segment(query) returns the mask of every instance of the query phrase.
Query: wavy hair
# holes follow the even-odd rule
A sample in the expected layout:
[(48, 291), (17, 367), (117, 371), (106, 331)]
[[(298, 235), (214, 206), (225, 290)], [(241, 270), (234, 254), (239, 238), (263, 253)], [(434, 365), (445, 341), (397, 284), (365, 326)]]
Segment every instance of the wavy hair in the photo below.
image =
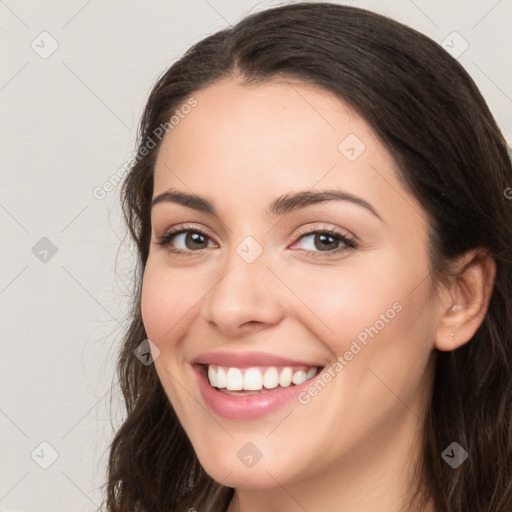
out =
[[(402, 185), (418, 199), (429, 220), (429, 262), (435, 284), (447, 277), (452, 259), (475, 247), (485, 247), (496, 261), (497, 273), (486, 317), (470, 342), (451, 352), (437, 352), (434, 383), (422, 431), (422, 457), (417, 466), (418, 486), (414, 495), (424, 504), (430, 499), (438, 512), (512, 512), (512, 202), (505, 191), (512, 185), (512, 169), (506, 143), (480, 91), (463, 67), (435, 42), (420, 33), (393, 20), (363, 9), (328, 3), (294, 3), (257, 12), (195, 44), (160, 77), (150, 93), (138, 130), (138, 150), (193, 94), (218, 80), (231, 77), (242, 83), (259, 84), (279, 76), (317, 85), (342, 99), (370, 124), (395, 160)], [(148, 256), (151, 226), (149, 208), (152, 196), (154, 164), (160, 143), (135, 161), (122, 185), (121, 198), (125, 221), (138, 253), (130, 323), (118, 356), (117, 373), (127, 415), (110, 444), (105, 504), (107, 512), (213, 511), (226, 510), (234, 490), (217, 483), (204, 471), (160, 383), (154, 365), (145, 366), (134, 355), (135, 348), (147, 338), (140, 312), (142, 275)], [(455, 470), (440, 458), (443, 450), (455, 440), (469, 451), (469, 458)]]

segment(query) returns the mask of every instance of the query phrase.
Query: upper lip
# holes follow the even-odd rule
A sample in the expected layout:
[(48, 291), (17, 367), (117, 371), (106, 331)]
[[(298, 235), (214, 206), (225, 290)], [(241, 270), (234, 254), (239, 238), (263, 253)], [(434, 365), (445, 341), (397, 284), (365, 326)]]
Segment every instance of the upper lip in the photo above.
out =
[(274, 366), (278, 367), (297, 366), (319, 367), (324, 365), (309, 361), (294, 360), (276, 355), (262, 352), (235, 352), (213, 351), (200, 354), (190, 362), (193, 364), (201, 364), (206, 365), (213, 364), (226, 367), (246, 368), (260, 366)]

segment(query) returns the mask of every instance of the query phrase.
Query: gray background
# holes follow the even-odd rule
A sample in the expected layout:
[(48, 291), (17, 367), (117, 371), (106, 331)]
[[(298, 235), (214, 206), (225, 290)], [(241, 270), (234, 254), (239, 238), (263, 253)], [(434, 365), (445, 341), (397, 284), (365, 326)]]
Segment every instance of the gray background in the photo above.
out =
[[(110, 394), (115, 358), (126, 321), (134, 254), (125, 241), (118, 203), (118, 186), (99, 200), (92, 193), (127, 163), (134, 149), (136, 128), (146, 97), (159, 74), (197, 40), (240, 19), (245, 13), (278, 4), (274, 2), (211, 0), (167, 1), (117, 1), (81, 0), (46, 2), (0, 0), (0, 59), (1, 145), (0, 224), (2, 239), (0, 285), (0, 330), (2, 337), (0, 364), (0, 511), (35, 512), (94, 511), (101, 502), (108, 443), (124, 415), (117, 390)], [(477, 83), (508, 140), (512, 145), (512, 38), (511, 34), (512, 4), (511, 0), (435, 0), (365, 1), (339, 2), (368, 8), (397, 19), (451, 48)]]

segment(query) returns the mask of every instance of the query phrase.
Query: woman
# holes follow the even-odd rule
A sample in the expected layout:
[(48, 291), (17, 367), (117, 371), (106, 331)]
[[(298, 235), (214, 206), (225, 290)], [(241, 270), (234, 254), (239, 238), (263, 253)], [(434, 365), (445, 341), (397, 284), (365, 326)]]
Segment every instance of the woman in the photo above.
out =
[(128, 414), (111, 445), (106, 506), (108, 511), (391, 511), (512, 511), (512, 205), (504, 193), (512, 182), (512, 172), (506, 144), (483, 98), (464, 69), (438, 45), (421, 34), (394, 21), (362, 9), (323, 3), (298, 3), (255, 14), (197, 43), (156, 82), (141, 121), (138, 156), (122, 187), (125, 217), (139, 254), (132, 322), (117, 365)]

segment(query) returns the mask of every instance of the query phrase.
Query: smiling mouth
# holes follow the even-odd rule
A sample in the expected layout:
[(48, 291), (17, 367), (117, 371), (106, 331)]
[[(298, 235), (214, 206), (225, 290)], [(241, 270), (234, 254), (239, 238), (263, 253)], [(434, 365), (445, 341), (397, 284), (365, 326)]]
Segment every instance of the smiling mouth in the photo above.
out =
[(299, 367), (284, 366), (250, 367), (246, 368), (228, 367), (213, 364), (203, 365), (206, 378), (211, 387), (222, 393), (235, 396), (242, 396), (262, 394), (293, 387), (314, 378), (323, 369), (319, 367), (297, 366)]

